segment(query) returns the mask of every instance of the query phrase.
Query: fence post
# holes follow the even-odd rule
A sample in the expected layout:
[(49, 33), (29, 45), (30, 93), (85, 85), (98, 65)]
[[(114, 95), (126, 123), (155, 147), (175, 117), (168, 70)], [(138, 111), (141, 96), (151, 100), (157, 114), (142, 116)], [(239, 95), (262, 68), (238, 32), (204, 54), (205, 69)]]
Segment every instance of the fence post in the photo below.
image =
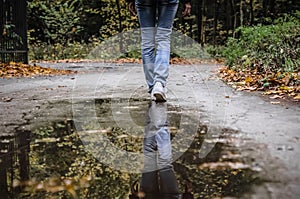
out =
[(1, 4), (0, 9), (0, 17), (1, 15), (0, 22), (0, 57), (1, 63), (13, 61), (18, 62), (28, 63), (28, 54), (27, 31), (27, 4), (26, 0), (0, 0)]

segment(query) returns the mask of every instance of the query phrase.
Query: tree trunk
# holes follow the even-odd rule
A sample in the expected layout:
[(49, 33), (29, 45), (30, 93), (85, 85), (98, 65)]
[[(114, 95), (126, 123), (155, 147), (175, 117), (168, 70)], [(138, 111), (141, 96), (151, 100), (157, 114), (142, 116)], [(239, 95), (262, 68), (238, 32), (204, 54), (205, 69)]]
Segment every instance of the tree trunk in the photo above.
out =
[(227, 40), (229, 36), (229, 32), (231, 28), (231, 9), (230, 2), (228, 0), (224, 0), (223, 3), (224, 3), (225, 13), (225, 19), (226, 35), (226, 40)]
[(250, 3), (250, 25), (252, 26), (254, 23), (254, 17), (253, 4), (253, 0), (250, 0), (249, 5)]
[(28, 131), (23, 131), (25, 132), (20, 132), (20, 133), (18, 137), (18, 156), (20, 168), (20, 177), (21, 181), (25, 181), (29, 179), (29, 166), (30, 164), (29, 159), (30, 145), (30, 132)]
[(269, 8), (271, 15), (274, 15), (275, 13), (275, 0), (269, 0)]
[(232, 26), (233, 33), (233, 37), (235, 37), (235, 31), (237, 24), (237, 13), (235, 7), (235, 0), (231, 0), (231, 5), (233, 13), (233, 28)]
[(268, 0), (263, 0), (263, 9), (264, 17), (267, 17), (268, 13)]
[(218, 20), (217, 15), (217, 0), (214, 0), (214, 20), (213, 35), (213, 46), (217, 45), (216, 44), (216, 32)]
[(4, 160), (5, 156), (4, 154), (4, 158), (1, 159), (0, 166), (0, 189), (1, 197), (2, 197), (5, 199), (11, 198), (9, 196), (8, 188), (7, 177), (7, 169), (5, 164), (7, 164)]
[(241, 0), (240, 3), (240, 26), (243, 27), (243, 20), (244, 16), (243, 9), (243, 4), (244, 4), (243, 0)]
[(201, 42), (201, 40), (202, 36), (201, 38), (202, 28), (202, 8), (201, 4), (202, 6), (202, 1), (200, 0), (198, 1), (197, 2), (197, 21), (198, 35), (197, 39), (200, 44)]
[(201, 35), (201, 43), (202, 47), (204, 46), (206, 38), (205, 36), (205, 32), (206, 18), (206, 0), (203, 0), (202, 3), (202, 20)]

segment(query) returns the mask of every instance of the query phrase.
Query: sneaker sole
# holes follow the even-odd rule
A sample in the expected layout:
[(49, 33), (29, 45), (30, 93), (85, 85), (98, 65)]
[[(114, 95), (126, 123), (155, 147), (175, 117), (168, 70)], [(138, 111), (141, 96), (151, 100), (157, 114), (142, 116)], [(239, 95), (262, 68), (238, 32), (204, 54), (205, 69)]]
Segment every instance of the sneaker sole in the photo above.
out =
[(166, 102), (166, 100), (167, 102), (166, 97), (159, 93), (154, 93), (155, 100), (153, 101), (160, 102)]

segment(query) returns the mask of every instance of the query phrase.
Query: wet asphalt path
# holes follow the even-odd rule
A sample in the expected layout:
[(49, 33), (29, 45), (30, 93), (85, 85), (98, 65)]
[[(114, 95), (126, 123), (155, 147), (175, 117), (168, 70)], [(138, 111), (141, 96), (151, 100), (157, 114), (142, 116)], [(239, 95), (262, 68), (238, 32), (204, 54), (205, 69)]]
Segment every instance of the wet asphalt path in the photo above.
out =
[[(263, 184), (253, 188), (253, 193), (246, 194), (243, 198), (300, 198), (300, 107), (296, 105), (275, 105), (262, 99), (258, 94), (236, 91), (229, 87), (218, 79), (215, 74), (218, 66), (213, 64), (190, 66), (184, 65), (171, 67), (168, 85), (168, 95), (169, 103), (178, 104), (189, 114), (199, 114), (199, 122), (209, 125), (212, 133), (221, 128), (229, 128), (239, 131), (238, 135), (232, 140), (232, 144), (239, 148), (247, 163), (259, 170), (261, 176), (264, 180)], [(127, 64), (79, 63), (61, 63), (59, 64), (39, 64), (46, 66), (65, 69), (78, 70), (78, 75), (9, 79), (0, 79), (1, 134), (11, 134), (17, 129), (29, 129), (36, 123), (59, 118), (64, 118), (72, 113), (72, 106), (65, 107), (65, 109), (48, 109), (52, 101), (66, 101), (71, 104), (77, 100), (85, 100), (99, 98), (129, 98), (133, 96), (140, 98), (149, 98), (146, 90), (142, 67), (135, 64)], [(217, 142), (219, 138), (207, 136), (208, 149), (210, 143)], [(204, 150), (199, 156), (204, 156), (209, 152)]]

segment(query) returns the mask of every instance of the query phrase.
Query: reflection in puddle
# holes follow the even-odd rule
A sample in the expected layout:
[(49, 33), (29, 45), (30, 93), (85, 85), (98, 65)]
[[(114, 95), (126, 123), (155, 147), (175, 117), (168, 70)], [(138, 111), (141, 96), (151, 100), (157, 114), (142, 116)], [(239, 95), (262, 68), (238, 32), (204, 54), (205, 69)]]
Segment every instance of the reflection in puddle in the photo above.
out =
[[(66, 120), (64, 121), (53, 121), (48, 126), (38, 127), (30, 132), (17, 132), (13, 135), (0, 136), (0, 171), (1, 181), (0, 192), (1, 198), (125, 198), (134, 197), (143, 195), (137, 184), (141, 183), (144, 190), (148, 183), (153, 186), (153, 176), (157, 179), (163, 179), (163, 176), (159, 178), (155, 172), (146, 180), (141, 180), (143, 175), (136, 173), (121, 172), (101, 163), (95, 155), (86, 150), (87, 139), (83, 144), (81, 132), (76, 131), (74, 120)], [(171, 181), (178, 185), (178, 191), (186, 198), (212, 198), (229, 196), (238, 197), (249, 190), (256, 181), (256, 175), (250, 168), (240, 163), (237, 159), (223, 158), (230, 153), (238, 154), (225, 143), (217, 143), (208, 156), (202, 159), (198, 157), (199, 149), (203, 142), (207, 127), (199, 123), (199, 128), (188, 150), (178, 159), (173, 163), (176, 182), (168, 178), (167, 182), (156, 186), (154, 190), (162, 189), (164, 185), (172, 185)], [(102, 129), (90, 132), (86, 129), (84, 132), (90, 135), (98, 135), (99, 133), (117, 148), (124, 151), (142, 153), (143, 149), (145, 123), (149, 106), (149, 101), (145, 100), (132, 99), (129, 104), (125, 105), (123, 100), (117, 101), (119, 107), (124, 108), (112, 113), (112, 101), (108, 99), (99, 99), (95, 101), (97, 120)], [(167, 112), (167, 124), (170, 135), (172, 141), (172, 152), (176, 151), (176, 145), (173, 147), (173, 141), (179, 131), (183, 115), (180, 107), (168, 104), (165, 108)], [(93, 147), (98, 150), (105, 150), (105, 148), (99, 148), (99, 140), (93, 136), (89, 141), (89, 147)], [(145, 165), (133, 160), (130, 164), (143, 170)], [(129, 119), (138, 125), (134, 128), (126, 124)], [(130, 114), (130, 118), (122, 116), (124, 109)], [(84, 126), (88, 129), (95, 124), (90, 123)], [(225, 133), (235, 133), (226, 128)]]

